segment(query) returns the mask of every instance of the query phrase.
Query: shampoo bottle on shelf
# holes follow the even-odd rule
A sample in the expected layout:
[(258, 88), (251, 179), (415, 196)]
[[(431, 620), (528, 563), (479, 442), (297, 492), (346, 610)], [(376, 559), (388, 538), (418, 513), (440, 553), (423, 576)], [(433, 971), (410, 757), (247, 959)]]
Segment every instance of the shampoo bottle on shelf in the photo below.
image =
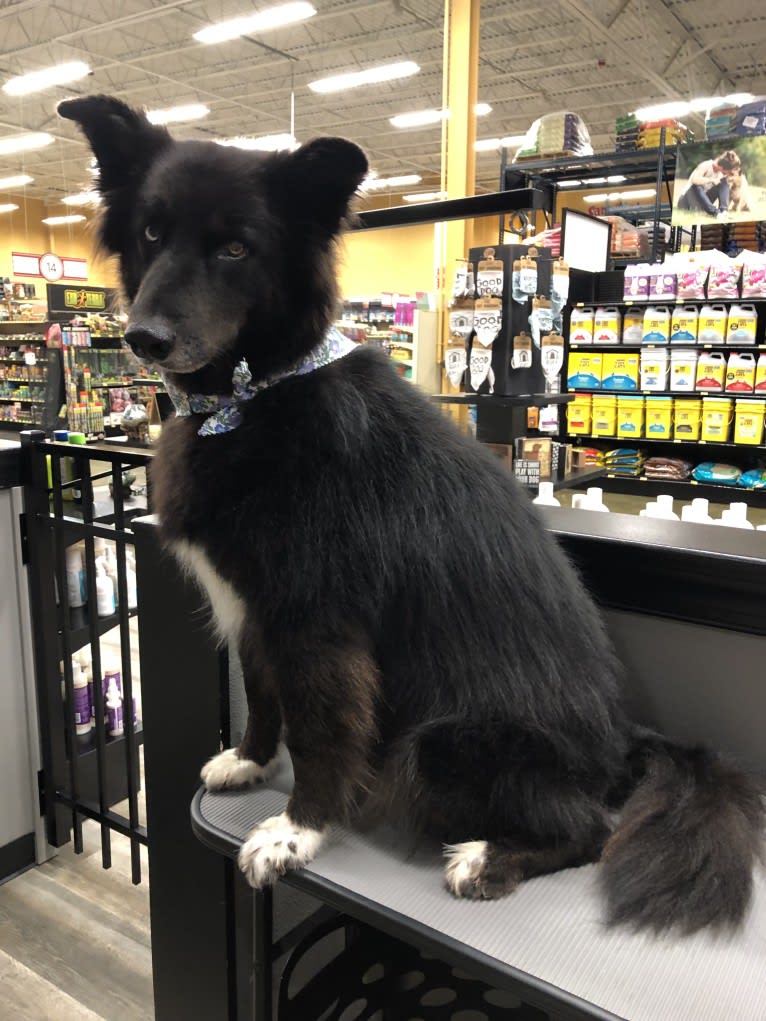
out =
[(106, 704), (108, 719), (108, 732), (110, 736), (119, 736), (124, 733), (123, 708), (122, 697), (113, 676), (110, 680), (107, 696)]
[(82, 555), (79, 545), (67, 547), (66, 554), (66, 567), (67, 589), (69, 605), (72, 609), (84, 606), (86, 602), (86, 591)]
[(86, 674), (74, 660), (72, 664), (73, 680), (73, 708), (76, 733), (78, 737), (85, 737), (89, 735), (92, 727), (90, 698)]
[(107, 617), (115, 613), (115, 602), (113, 582), (104, 569), (103, 562), (97, 565), (96, 587), (97, 601), (97, 612), (99, 617)]

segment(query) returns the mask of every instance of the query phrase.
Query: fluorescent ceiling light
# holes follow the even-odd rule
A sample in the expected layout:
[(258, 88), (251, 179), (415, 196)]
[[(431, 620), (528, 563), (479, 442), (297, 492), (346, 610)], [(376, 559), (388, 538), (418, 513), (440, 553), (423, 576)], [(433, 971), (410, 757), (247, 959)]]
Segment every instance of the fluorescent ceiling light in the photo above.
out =
[(61, 200), (63, 204), (72, 206), (93, 205), (98, 205), (101, 201), (101, 197), (99, 193), (95, 191), (84, 191), (82, 192), (66, 196)]
[(291, 150), (297, 148), (299, 144), (294, 135), (286, 133), (260, 136), (261, 137), (239, 136), (231, 138), (218, 140), (218, 144), (227, 147), (235, 147), (246, 150), (259, 151), (268, 151)]
[(722, 102), (722, 97), (698, 97), (690, 101), (688, 105), (689, 110), (693, 112), (703, 113), (705, 112), (718, 103)]
[(447, 197), (447, 193), (443, 191), (434, 191), (430, 192), (426, 192), (402, 195), (403, 201), (410, 203), (414, 203), (436, 201), (445, 199)]
[(395, 80), (413, 75), (420, 71), (419, 65), (412, 61), (404, 61), (370, 68), (365, 70), (340, 74), (317, 80), (308, 84), (308, 88), (317, 93), (328, 93)]
[(18, 205), (11, 203), (7, 203), (5, 204), (0, 204), (0, 213), (8, 213), (18, 209)]
[(251, 15), (241, 16), (208, 26), (194, 33), (193, 38), (198, 41), (207, 44), (219, 43), (233, 39), (274, 29), (308, 19), (317, 13), (313, 5), (307, 2), (292, 2), (268, 8)]
[(477, 140), (474, 144), (474, 150), (478, 152), (499, 150), (501, 148), (510, 148), (521, 145), (525, 139), (526, 135), (517, 135), (513, 136), (500, 137)]
[(0, 138), (0, 155), (10, 155), (18, 152), (42, 148), (54, 141), (54, 137), (48, 133), (42, 132), (36, 132), (25, 134)]
[(203, 104), (188, 104), (175, 107), (150, 111), (146, 114), (147, 118), (152, 124), (159, 125), (164, 125), (169, 123), (182, 122), (198, 119), (208, 115), (210, 111), (208, 107)]
[(397, 115), (388, 119), (391, 125), (398, 128), (405, 128), (430, 125), (438, 123), (449, 116), (449, 111), (433, 109), (418, 111)]
[(9, 190), (27, 185), (33, 182), (34, 178), (28, 175), (23, 174), (0, 179), (0, 190)]
[(72, 215), (53, 216), (42, 219), (42, 223), (51, 226), (55, 226), (75, 223), (85, 221), (86, 217), (80, 214), (70, 214)]
[(366, 191), (372, 191), (398, 187), (406, 187), (420, 183), (422, 176), (415, 174), (403, 175), (386, 178), (369, 177), (361, 184), (361, 190)]
[(623, 175), (612, 175), (605, 177), (592, 177), (587, 179), (566, 181), (559, 184), (559, 189), (568, 189), (588, 187), (593, 185), (609, 183), (610, 184), (624, 183), (628, 178)]
[(642, 121), (652, 121), (679, 117), (684, 115), (690, 111), (690, 104), (685, 101), (674, 101), (640, 108), (635, 111), (635, 116)]
[(81, 79), (90, 73), (90, 67), (85, 63), (78, 61), (74, 61), (53, 66), (48, 68), (11, 78), (4, 83), (2, 87), (3, 91), (10, 95), (19, 96), (41, 91), (47, 88)]
[[(450, 117), (450, 109), (435, 109), (419, 111), (397, 115), (388, 120), (393, 126), (399, 128), (406, 128), (432, 125)], [(483, 103), (475, 105), (474, 110), (476, 116), (483, 116), (489, 114), (493, 108), (488, 104)]]
[(654, 198), (656, 194), (656, 190), (651, 188), (633, 190), (631, 191), (603, 193), (589, 195), (584, 197), (585, 202), (591, 204), (605, 203), (612, 201), (631, 201), (646, 198)]
[(756, 98), (755, 95), (747, 92), (737, 93), (730, 94), (724, 97), (725, 101), (737, 106), (740, 106), (753, 101)]

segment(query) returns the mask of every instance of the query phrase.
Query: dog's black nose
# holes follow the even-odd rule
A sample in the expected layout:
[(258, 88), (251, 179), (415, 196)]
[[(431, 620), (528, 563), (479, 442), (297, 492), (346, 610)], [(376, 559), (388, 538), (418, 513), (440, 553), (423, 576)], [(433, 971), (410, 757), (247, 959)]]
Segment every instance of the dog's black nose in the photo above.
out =
[(172, 337), (164, 331), (156, 328), (139, 325), (130, 325), (126, 331), (124, 339), (138, 357), (150, 361), (161, 362), (167, 358), (173, 346)]

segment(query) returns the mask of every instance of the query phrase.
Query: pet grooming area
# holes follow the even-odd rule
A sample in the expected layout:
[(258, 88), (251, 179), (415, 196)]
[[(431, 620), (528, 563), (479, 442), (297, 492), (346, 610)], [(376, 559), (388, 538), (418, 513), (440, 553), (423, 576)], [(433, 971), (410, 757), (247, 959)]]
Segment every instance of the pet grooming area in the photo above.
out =
[[(579, 572), (624, 668), (620, 691), (630, 720), (686, 748), (707, 747), (766, 784), (766, 9), (754, 0), (723, 7), (708, 0), (359, 0), (171, 0), (9, 0), (0, 16), (0, 568), (0, 1021), (766, 1021), (766, 840), (744, 923), (686, 933), (608, 924), (603, 860), (534, 875), (497, 900), (452, 895), (445, 879), (445, 847), (367, 815), (358, 825), (332, 825), (314, 858), (260, 890), (248, 885), (237, 857), (258, 826), (283, 815), (294, 786), (293, 761), (281, 742), (275, 771), (256, 785), (208, 790), (199, 771), (212, 756), (247, 743), (249, 697), (235, 644), (217, 638), (192, 557), (183, 569), (161, 536), (163, 432), (174, 418), (201, 414), (200, 443), (213, 446), (288, 377), (321, 373), (356, 344), (383, 352), (394, 375), (500, 463)], [(145, 128), (254, 160), (283, 159), (316, 136), (342, 136), (360, 145), (370, 163), (339, 245), (337, 306), (323, 346), (272, 376), (246, 360), (225, 378), (232, 392), (183, 390), (127, 336), (134, 266), (164, 240), (155, 209), (121, 269), (97, 247), (100, 218), (122, 201), (136, 219), (138, 169), (119, 201), (111, 183), (137, 155), (117, 132), (101, 154), (81, 113), (56, 114), (58, 102), (99, 94), (134, 107)], [(655, 892), (680, 918), (704, 881), (719, 904), (710, 862), (724, 858), (713, 808), (704, 803), (695, 875), (674, 875), (674, 854), (661, 861), (676, 893)], [(297, 282), (310, 242), (310, 189), (340, 187), (315, 164), (291, 200), (288, 269)], [(686, 851), (680, 818), (707, 776), (703, 758), (680, 785), (666, 847)], [(205, 263), (209, 278), (223, 256), (228, 274), (260, 247), (226, 236)], [(564, 609), (533, 637), (543, 650), (578, 626)], [(222, 613), (238, 607), (236, 585), (210, 568)], [(210, 530), (227, 527), (226, 497), (210, 486)], [(661, 762), (642, 749), (631, 771), (661, 783)], [(199, 222), (206, 188), (220, 189), (222, 209), (235, 188), (199, 178)], [(264, 481), (247, 461), (234, 469), (256, 489)], [(646, 828), (656, 818), (647, 800), (632, 818)], [(457, 867), (471, 869), (470, 847), (488, 843), (473, 834)], [(283, 338), (267, 329), (263, 343), (275, 352)], [(731, 804), (728, 833), (746, 825)]]

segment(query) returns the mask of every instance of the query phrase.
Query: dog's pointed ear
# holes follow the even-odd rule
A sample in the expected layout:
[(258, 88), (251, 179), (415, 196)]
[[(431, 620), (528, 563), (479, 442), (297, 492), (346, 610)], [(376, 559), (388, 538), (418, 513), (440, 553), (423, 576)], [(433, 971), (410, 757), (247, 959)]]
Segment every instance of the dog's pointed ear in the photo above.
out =
[(368, 162), (364, 153), (357, 145), (343, 138), (327, 137), (310, 141), (286, 157), (283, 181), (289, 202), (301, 219), (313, 222), (331, 234), (336, 234), (349, 210), (349, 204), (368, 172)]
[(89, 142), (99, 168), (98, 188), (102, 193), (112, 191), (132, 182), (142, 175), (159, 151), (171, 144), (171, 138), (166, 129), (151, 124), (145, 114), (112, 97), (100, 95), (62, 101), (57, 108), (59, 115), (78, 124)]

